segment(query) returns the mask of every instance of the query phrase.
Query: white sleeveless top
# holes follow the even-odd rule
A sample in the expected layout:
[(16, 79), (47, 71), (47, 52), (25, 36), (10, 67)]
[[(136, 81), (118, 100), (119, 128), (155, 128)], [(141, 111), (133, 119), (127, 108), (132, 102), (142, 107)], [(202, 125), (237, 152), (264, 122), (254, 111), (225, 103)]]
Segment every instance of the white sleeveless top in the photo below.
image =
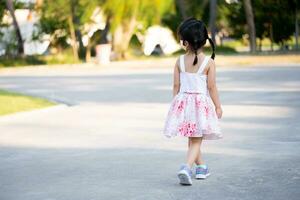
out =
[(203, 70), (204, 70), (209, 60), (209, 56), (205, 56), (204, 60), (201, 64), (197, 72), (195, 73), (186, 72), (185, 69), (184, 59), (184, 55), (181, 55), (179, 59), (180, 73), (180, 93), (199, 93), (204, 94), (206, 95), (208, 91), (207, 90), (207, 75), (203, 74)]

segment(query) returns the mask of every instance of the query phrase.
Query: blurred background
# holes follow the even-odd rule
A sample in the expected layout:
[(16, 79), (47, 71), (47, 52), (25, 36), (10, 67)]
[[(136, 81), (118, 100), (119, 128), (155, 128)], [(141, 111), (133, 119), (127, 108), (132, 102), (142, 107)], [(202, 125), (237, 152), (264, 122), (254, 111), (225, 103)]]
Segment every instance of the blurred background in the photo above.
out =
[[(300, 111), (299, 0), (0, 0), (0, 200), (7, 200), (67, 200), (98, 199), (121, 200), (193, 200), (197, 199), (220, 200), (283, 200), (299, 200), (300, 194)], [(223, 140), (205, 142), (204, 153), (213, 175), (206, 181), (195, 182), (193, 187), (180, 189), (176, 175), (179, 166), (186, 154), (186, 140), (179, 138), (170, 141), (162, 135), (165, 119), (172, 97), (172, 71), (178, 55), (183, 53), (175, 31), (182, 20), (192, 16), (203, 20), (208, 28), (210, 37), (216, 42), (217, 82), (224, 115), (220, 122), (224, 136)], [(205, 47), (205, 54), (209, 55), (211, 51), (208, 42)]]
[[(210, 35), (217, 45), (217, 54), (222, 55), (294, 55), (299, 53), (299, 21), (298, 0), (154, 0), (74, 0), (1, 0), (0, 9), (0, 67), (30, 65), (53, 64), (93, 62), (106, 64), (111, 61), (120, 60), (146, 59), (156, 57), (174, 56), (181, 52), (176, 33), (176, 29), (181, 21), (191, 16), (203, 20), (207, 25)], [(211, 49), (207, 43), (208, 54)], [(290, 59), (300, 59), (294, 57)]]

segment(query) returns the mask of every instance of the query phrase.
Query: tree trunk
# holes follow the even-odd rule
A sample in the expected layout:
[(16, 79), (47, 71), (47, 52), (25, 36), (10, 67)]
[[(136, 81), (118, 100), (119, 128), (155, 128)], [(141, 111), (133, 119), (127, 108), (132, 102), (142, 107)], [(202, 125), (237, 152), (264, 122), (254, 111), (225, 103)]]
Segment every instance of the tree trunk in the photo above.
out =
[(71, 5), (72, 21), (73, 21), (75, 33), (76, 39), (78, 41), (79, 45), (79, 55), (81, 58), (84, 54), (84, 46), (82, 40), (82, 34), (79, 28), (77, 27), (80, 25), (80, 21), (77, 15), (76, 14), (76, 1), (74, 0), (72, 0), (70, 1)]
[(253, 11), (251, 3), (251, 0), (243, 0), (244, 4), (245, 11), (246, 17), (247, 22), (248, 30), (250, 45), (250, 50), (251, 52), (255, 52), (256, 50), (256, 33), (254, 19)]
[(299, 43), (298, 40), (299, 34), (299, 30), (298, 15), (298, 10), (296, 5), (295, 16), (295, 39), (296, 45), (295, 49), (298, 50), (299, 46), (298, 47)]
[(114, 33), (113, 47), (117, 57), (118, 60), (120, 58), (125, 59), (126, 57), (126, 52), (128, 49), (128, 47), (136, 25), (136, 21), (135, 17), (133, 17), (128, 21), (129, 22), (125, 21), (119, 26), (117, 28)]
[(215, 36), (216, 34), (216, 24), (217, 8), (217, 0), (210, 0), (210, 6), (209, 21), (209, 25), (211, 33), (211, 37), (214, 43), (216, 44)]
[[(105, 27), (101, 33), (100, 39), (99, 39), (99, 44), (106, 44), (108, 43), (107, 36), (109, 32), (110, 26), (111, 15), (108, 15), (106, 21), (106, 23)], [(86, 51), (85, 58), (88, 63), (91, 59), (91, 49), (95, 44), (95, 42), (98, 42), (98, 41), (92, 41), (91, 38), (89, 38), (87, 48), (86, 46)]]
[(43, 4), (43, 0), (36, 0), (35, 3), (35, 9), (37, 9), (41, 8)]
[(176, 0), (176, 2), (175, 2), (179, 10), (180, 14), (182, 18), (183, 19), (187, 19), (188, 15), (187, 17), (186, 8), (186, 4), (185, 0)]
[(107, 44), (108, 42), (107, 36), (109, 32), (110, 26), (111, 15), (108, 15), (106, 21), (105, 27), (103, 31), (102, 32), (100, 39), (100, 44)]
[(78, 54), (78, 50), (76, 38), (74, 26), (73, 22), (73, 18), (70, 14), (68, 17), (68, 21), (69, 29), (71, 37), (72, 44), (71, 45), (72, 47), (74, 60), (76, 60), (76, 62), (79, 58)]
[(85, 48), (82, 41), (82, 36), (81, 31), (77, 28), (75, 28), (75, 32), (76, 40), (78, 41), (79, 45), (79, 54), (81, 58), (84, 54)]
[(200, 7), (203, 8), (205, 8), (207, 4), (208, 4), (210, 0), (203, 0), (198, 3), (201, 3)]
[(16, 35), (18, 43), (18, 54), (22, 56), (24, 56), (24, 50), (23, 41), (20, 29), (14, 13), (15, 12), (13, 2), (13, 0), (6, 0), (6, 6), (13, 20), (13, 22), (14, 28), (16, 32)]
[(260, 52), (261, 50), (262, 52), (262, 38), (259, 38), (259, 48), (258, 46)]
[(92, 43), (91, 45), (91, 40), (89, 37), (88, 42), (86, 49), (85, 56), (85, 60), (86, 62), (90, 62), (91, 58), (91, 51)]
[(271, 47), (271, 51), (275, 50), (273, 48), (274, 39), (273, 38), (273, 30), (272, 21), (270, 24), (270, 35)]

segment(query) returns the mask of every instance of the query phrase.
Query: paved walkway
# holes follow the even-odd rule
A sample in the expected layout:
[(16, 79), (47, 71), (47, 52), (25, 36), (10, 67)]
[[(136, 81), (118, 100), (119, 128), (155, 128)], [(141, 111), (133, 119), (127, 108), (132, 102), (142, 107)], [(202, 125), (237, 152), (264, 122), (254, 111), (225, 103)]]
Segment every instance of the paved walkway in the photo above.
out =
[(218, 81), (225, 113), (221, 123), (225, 138), (219, 141), (207, 141), (204, 145), (205, 160), (211, 168), (212, 176), (204, 181), (194, 181), (193, 187), (183, 187), (178, 184), (176, 174), (179, 166), (184, 160), (186, 145), (185, 139), (179, 138), (172, 140), (164, 138), (161, 134), (165, 116), (171, 99), (171, 69), (161, 69), (99, 70), (92, 68), (87, 69), (65, 70), (52, 69), (31, 71), (25, 70), (0, 74), (0, 88), (4, 88), (44, 97), (66, 104), (47, 109), (0, 117), (0, 200), (97, 200), (116, 199), (163, 200), (176, 199), (180, 200), (191, 199), (228, 200), (239, 199), (248, 200), (260, 199), (264, 200), (299, 199), (300, 171), (300, 127), (299, 123), (300, 113), (300, 66), (298, 67), (260, 67), (239, 69), (222, 68), (218, 69)]

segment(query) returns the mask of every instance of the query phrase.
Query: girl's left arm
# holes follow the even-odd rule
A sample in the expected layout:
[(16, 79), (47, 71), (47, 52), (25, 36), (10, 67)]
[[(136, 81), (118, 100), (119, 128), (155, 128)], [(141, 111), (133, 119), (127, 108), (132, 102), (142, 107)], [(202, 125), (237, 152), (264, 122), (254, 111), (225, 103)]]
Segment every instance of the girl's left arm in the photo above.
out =
[(180, 87), (180, 75), (179, 64), (179, 60), (177, 59), (174, 69), (173, 82), (173, 97), (177, 95), (179, 91)]
[(218, 90), (216, 84), (216, 69), (214, 60), (211, 59), (211, 62), (209, 63), (208, 74), (208, 81), (207, 79), (209, 93), (215, 106), (216, 113), (219, 119), (220, 117), (221, 119), (223, 112), (221, 107), (221, 103), (219, 97)]

